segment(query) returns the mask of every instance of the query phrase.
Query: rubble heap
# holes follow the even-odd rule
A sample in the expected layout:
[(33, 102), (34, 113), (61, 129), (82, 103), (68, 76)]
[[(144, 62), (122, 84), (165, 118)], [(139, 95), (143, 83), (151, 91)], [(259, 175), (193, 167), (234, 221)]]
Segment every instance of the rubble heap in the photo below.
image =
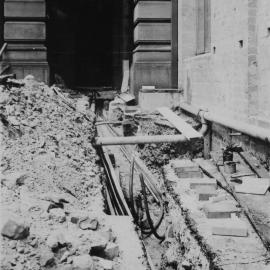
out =
[(51, 88), (28, 77), (24, 80), (25, 86), (0, 86), (0, 103), (2, 155), (1, 164), (1, 269), (80, 269), (112, 269), (114, 264), (119, 264), (117, 240), (109, 227), (105, 225), (104, 205), (101, 180), (102, 169), (97, 165), (98, 157), (95, 150), (90, 144), (95, 132), (93, 123), (95, 114), (85, 113), (84, 107), (76, 105), (85, 104), (80, 100), (68, 100), (67, 95), (57, 95), (57, 89)]

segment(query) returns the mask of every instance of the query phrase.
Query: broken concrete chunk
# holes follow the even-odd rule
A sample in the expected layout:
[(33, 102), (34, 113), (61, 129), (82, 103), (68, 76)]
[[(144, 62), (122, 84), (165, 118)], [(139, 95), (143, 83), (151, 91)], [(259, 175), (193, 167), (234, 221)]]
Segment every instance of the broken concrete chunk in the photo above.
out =
[(4, 225), (1, 232), (2, 235), (11, 239), (15, 240), (19, 240), (27, 238), (29, 235), (29, 230), (30, 228), (24, 224), (23, 224), (11, 219), (9, 219)]
[(95, 269), (93, 260), (92, 259), (90, 255), (82, 255), (73, 258), (73, 269), (76, 270), (93, 270)]
[(105, 257), (111, 260), (112, 260), (116, 257), (119, 256), (120, 250), (119, 251), (119, 246), (117, 244), (113, 243), (108, 243), (104, 252), (105, 252)]
[(215, 235), (228, 236), (247, 237), (248, 235), (248, 230), (247, 226), (245, 222), (238, 218), (231, 218), (233, 219), (228, 219), (220, 221), (218, 220), (216, 220), (214, 225), (212, 225), (212, 234)]
[(220, 201), (222, 202), (212, 203), (208, 204), (203, 207), (203, 209), (206, 214), (207, 218), (231, 218), (231, 216), (234, 212), (237, 215), (241, 214), (240, 213), (240, 209), (239, 209), (234, 201)]

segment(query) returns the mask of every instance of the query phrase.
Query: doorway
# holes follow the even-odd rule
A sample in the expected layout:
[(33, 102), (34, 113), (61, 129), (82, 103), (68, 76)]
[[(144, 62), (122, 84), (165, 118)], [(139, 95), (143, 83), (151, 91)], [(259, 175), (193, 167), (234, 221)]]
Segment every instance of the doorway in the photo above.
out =
[(47, 32), (48, 61), (50, 66), (51, 83), (55, 82), (56, 78), (62, 78), (66, 85), (73, 88), (80, 87), (115, 87), (119, 85), (122, 71), (121, 62), (121, 49), (122, 40), (121, 27), (122, 19), (121, 21), (122, 0), (47, 0), (47, 11), (48, 15)]

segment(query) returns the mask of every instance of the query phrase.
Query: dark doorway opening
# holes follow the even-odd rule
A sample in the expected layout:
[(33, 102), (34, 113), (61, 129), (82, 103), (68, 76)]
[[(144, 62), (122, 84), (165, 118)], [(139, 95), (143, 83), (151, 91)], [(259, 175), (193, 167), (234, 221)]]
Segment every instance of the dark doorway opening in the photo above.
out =
[(112, 87), (119, 83), (115, 81), (116, 76), (115, 72), (121, 73), (121, 20), (122, 0), (78, 0), (74, 1), (70, 0), (47, 0), (47, 13), (48, 11), (47, 34), (48, 60), (50, 67), (51, 83), (55, 83), (55, 78), (60, 76), (68, 87)]

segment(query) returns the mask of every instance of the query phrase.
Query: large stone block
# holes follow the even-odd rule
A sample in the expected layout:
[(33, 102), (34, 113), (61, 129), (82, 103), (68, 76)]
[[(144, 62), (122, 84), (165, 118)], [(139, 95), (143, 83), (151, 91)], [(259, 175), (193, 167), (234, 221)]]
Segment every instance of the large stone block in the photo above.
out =
[(11, 44), (9, 45), (8, 45), (7, 49), (3, 55), (3, 60), (6, 61), (46, 61), (47, 59), (47, 51), (45, 46), (36, 44)]
[(46, 37), (46, 30), (45, 23), (41, 22), (5, 22), (4, 27), (4, 37), (5, 41), (44, 41)]
[(167, 1), (138, 1), (138, 2), (134, 10), (134, 22), (136, 22), (140, 20), (151, 19), (170, 19), (171, 17), (171, 2)]
[(17, 79), (22, 79), (26, 76), (30, 74), (31, 74), (39, 81), (47, 83), (49, 82), (49, 67), (47, 62), (16, 62), (10, 61), (9, 63), (11, 66), (10, 72), (16, 74)]
[(148, 112), (152, 112), (156, 110), (156, 109), (164, 106), (167, 107), (171, 108), (172, 107), (179, 106), (180, 103), (181, 93), (182, 92), (177, 89), (157, 89), (153, 90), (141, 89), (139, 92), (139, 102), (140, 108), (144, 111)]
[(132, 68), (132, 74), (131, 79), (132, 91), (136, 97), (137, 98), (138, 98), (138, 94), (140, 89), (145, 85), (149, 85), (154, 86), (157, 88), (170, 88), (171, 80), (170, 81), (171, 75), (171, 62), (134, 62)]
[(138, 23), (135, 28), (134, 31), (134, 43), (147, 42), (168, 43), (170, 43), (171, 39), (171, 24), (166, 22), (155, 22), (157, 23), (151, 22), (147, 22), (149, 23)]
[(6, 0), (4, 4), (4, 15), (5, 17), (9, 17), (32, 18), (45, 18), (46, 14), (46, 10), (45, 1), (43, 0)]
[(141, 62), (150, 61), (148, 62), (170, 61), (171, 59), (171, 46), (169, 45), (140, 45), (134, 50), (133, 55), (133, 61), (137, 62)]

